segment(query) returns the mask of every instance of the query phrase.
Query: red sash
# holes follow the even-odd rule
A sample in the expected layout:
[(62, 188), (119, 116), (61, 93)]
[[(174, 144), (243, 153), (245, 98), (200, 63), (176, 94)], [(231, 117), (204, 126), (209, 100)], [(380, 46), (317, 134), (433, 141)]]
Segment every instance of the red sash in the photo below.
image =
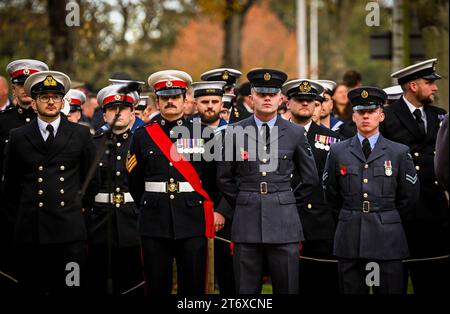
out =
[(202, 188), (202, 184), (198, 174), (189, 161), (186, 160), (183, 155), (180, 154), (176, 151), (175, 146), (164, 132), (158, 123), (153, 123), (145, 128), (149, 135), (166, 157), (173, 165), (191, 185), (197, 193), (204, 197), (203, 207), (204, 205), (205, 227), (205, 234), (207, 238), (215, 238), (214, 222), (213, 203), (206, 191)]

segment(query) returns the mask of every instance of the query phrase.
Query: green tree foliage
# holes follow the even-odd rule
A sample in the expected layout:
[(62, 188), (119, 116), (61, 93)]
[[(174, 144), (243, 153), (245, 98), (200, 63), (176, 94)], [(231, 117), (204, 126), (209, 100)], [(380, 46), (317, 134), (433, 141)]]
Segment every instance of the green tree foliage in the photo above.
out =
[[(111, 73), (119, 70), (127, 72), (134, 78), (145, 81), (149, 73), (159, 70), (160, 59), (164, 51), (171, 48), (175, 42), (178, 30), (191, 18), (194, 8), (192, 1), (188, 0), (87, 0), (76, 1), (80, 7), (80, 27), (72, 26), (73, 38), (73, 60), (55, 60), (55, 54), (50, 39), (51, 32), (50, 27), (47, 0), (18, 0), (12, 1), (0, 0), (0, 69), (0, 75), (6, 75), (5, 70), (6, 65), (14, 59), (25, 58), (32, 58), (42, 60), (49, 64), (52, 69), (59, 70), (66, 70), (72, 79), (88, 83), (95, 91), (108, 84), (107, 79)], [(71, 67), (63, 67), (60, 62), (71, 62)], [(60, 16), (61, 21), (65, 21), (65, 16)]]

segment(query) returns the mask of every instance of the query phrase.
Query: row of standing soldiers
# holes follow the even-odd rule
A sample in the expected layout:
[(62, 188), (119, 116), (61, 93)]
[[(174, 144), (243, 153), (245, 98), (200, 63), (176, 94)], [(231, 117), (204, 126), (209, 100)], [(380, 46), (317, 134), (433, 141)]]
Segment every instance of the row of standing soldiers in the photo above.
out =
[[(446, 112), (430, 104), (435, 91), (435, 60), (429, 60), (393, 73), (404, 88), (404, 97), (379, 114), (387, 96), (377, 88), (361, 87), (349, 93), (354, 112), (354, 136), (344, 141), (341, 135), (311, 121), (315, 99), (325, 92), (323, 86), (309, 79), (288, 80), (285, 73), (271, 69), (254, 69), (247, 74), (252, 90), (254, 113), (231, 126), (253, 129), (240, 144), (218, 114), (224, 89), (235, 82), (241, 73), (232, 69), (218, 69), (207, 72), (202, 82), (192, 83), (190, 75), (181, 71), (161, 71), (150, 75), (148, 82), (155, 92), (160, 113), (133, 134), (128, 127), (131, 113), (140, 96), (135, 85), (110, 85), (97, 94), (108, 125), (92, 139), (87, 128), (68, 121), (59, 114), (71, 80), (63, 73), (49, 70), (44, 63), (34, 60), (17, 60), (7, 66), (19, 104), (0, 114), (2, 161), (2, 261), (2, 283), (16, 280), (7, 274), (15, 275), (21, 289), (39, 293), (80, 292), (87, 288), (93, 293), (142, 293), (142, 286), (149, 293), (171, 293), (174, 258), (177, 266), (178, 294), (204, 294), (207, 274), (207, 239), (215, 237), (215, 269), (221, 293), (260, 293), (263, 273), (270, 273), (274, 293), (367, 293), (365, 279), (367, 262), (374, 261), (381, 265), (381, 293), (405, 293), (409, 273), (416, 293), (445, 291), (448, 274), (448, 205), (442, 187), (437, 183), (433, 165), (436, 135)], [(199, 111), (199, 116), (186, 119), (182, 115), (186, 89), (192, 84)], [(292, 117), (290, 122), (275, 114), (281, 92), (288, 97)], [(205, 159), (207, 143), (220, 141), (220, 161)], [(80, 268), (81, 284), (67, 279), (73, 262)], [(224, 159), (230, 139), (234, 159)], [(406, 257), (426, 259), (418, 262), (400, 263)], [(193, 138), (196, 120), (203, 136)], [(190, 132), (188, 139), (176, 130), (181, 126)], [(29, 94), (31, 107), (22, 106)], [(418, 119), (412, 107), (417, 107), (422, 114)], [(275, 162), (275, 169), (264, 168)]]

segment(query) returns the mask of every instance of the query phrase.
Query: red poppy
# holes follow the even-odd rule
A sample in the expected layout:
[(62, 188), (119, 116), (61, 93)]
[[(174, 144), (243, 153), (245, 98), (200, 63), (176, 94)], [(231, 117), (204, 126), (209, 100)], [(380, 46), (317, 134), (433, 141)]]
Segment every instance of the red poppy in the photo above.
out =
[(347, 174), (347, 167), (342, 165), (340, 167), (340, 173), (343, 177), (344, 176)]
[(248, 160), (249, 156), (248, 151), (241, 151), (241, 158), (244, 160)]

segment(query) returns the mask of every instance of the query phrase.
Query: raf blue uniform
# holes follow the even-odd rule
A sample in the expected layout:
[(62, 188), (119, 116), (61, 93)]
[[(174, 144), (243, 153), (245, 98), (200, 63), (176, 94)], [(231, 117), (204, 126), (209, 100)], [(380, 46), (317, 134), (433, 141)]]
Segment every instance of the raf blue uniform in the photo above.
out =
[[(327, 199), (338, 219), (334, 242), (334, 255), (339, 258), (338, 269), (341, 293), (369, 293), (365, 278), (368, 273), (365, 269), (368, 262), (377, 262), (381, 271), (380, 286), (374, 289), (374, 293), (401, 293), (403, 280), (401, 260), (409, 256), (408, 244), (401, 220), (408, 215), (412, 204), (416, 201), (419, 191), (419, 183), (412, 159), (407, 146), (387, 140), (379, 132), (369, 138), (371, 149), (370, 155), (366, 159), (362, 146), (363, 137), (359, 134), (331, 147), (323, 176), (323, 183)], [(356, 89), (349, 94), (351, 101), (359, 98), (357, 94), (366, 91), (370, 94), (382, 95), (382, 90), (368, 87)]]
[[(235, 158), (218, 163), (217, 182), (227, 200), (234, 209), (231, 234), (231, 239), (235, 244), (233, 257), (237, 294), (253, 294), (260, 293), (263, 259), (267, 258), (273, 285), (274, 293), (298, 293), (299, 242), (304, 239), (298, 211), (304, 204), (319, 181), (313, 155), (304, 133), (304, 128), (293, 124), (277, 116), (267, 122), (268, 127), (278, 127), (278, 137), (273, 138), (273, 129), (269, 144), (258, 134), (263, 125), (254, 115), (233, 125), (252, 132), (245, 132), (242, 144), (233, 137), (234, 148), (233, 157), (240, 151), (242, 159)], [(269, 93), (276, 93), (287, 78), (283, 72), (267, 69), (257, 69), (246, 74), (256, 92)], [(257, 149), (250, 144), (257, 142), (260, 153), (264, 146), (269, 147), (271, 160), (266, 158), (256, 159)], [(299, 188), (292, 187), (291, 174), (297, 168), (302, 184)], [(224, 157), (228, 157), (229, 142), (227, 136), (232, 136), (231, 129), (227, 128), (225, 136), (225, 148)], [(264, 166), (276, 161), (274, 171), (264, 170)], [(276, 153), (273, 144), (278, 139), (278, 150)]]
[[(299, 273), (300, 293), (315, 294), (321, 293), (326, 294), (338, 294), (337, 265), (331, 260), (335, 259), (332, 252), (335, 224), (334, 218), (331, 210), (324, 198), (323, 190), (321, 185), (315, 189), (305, 205), (299, 211), (305, 239), (302, 243), (301, 254), (300, 266)], [(330, 146), (339, 141), (339, 135), (331, 130), (312, 121), (312, 116), (307, 119), (304, 115), (303, 120), (306, 136), (311, 147), (319, 177), (322, 177), (327, 156)], [(290, 101), (294, 100), (300, 102), (305, 101), (311, 106), (324, 90), (321, 84), (314, 81), (302, 79), (288, 81), (283, 86), (283, 94), (287, 96)], [(301, 177), (298, 172), (294, 170), (292, 181), (296, 187), (301, 183)], [(296, 121), (297, 112), (293, 112), (293, 121)], [(326, 261), (311, 260), (307, 258), (321, 259)], [(317, 281), (319, 277), (323, 279)]]

